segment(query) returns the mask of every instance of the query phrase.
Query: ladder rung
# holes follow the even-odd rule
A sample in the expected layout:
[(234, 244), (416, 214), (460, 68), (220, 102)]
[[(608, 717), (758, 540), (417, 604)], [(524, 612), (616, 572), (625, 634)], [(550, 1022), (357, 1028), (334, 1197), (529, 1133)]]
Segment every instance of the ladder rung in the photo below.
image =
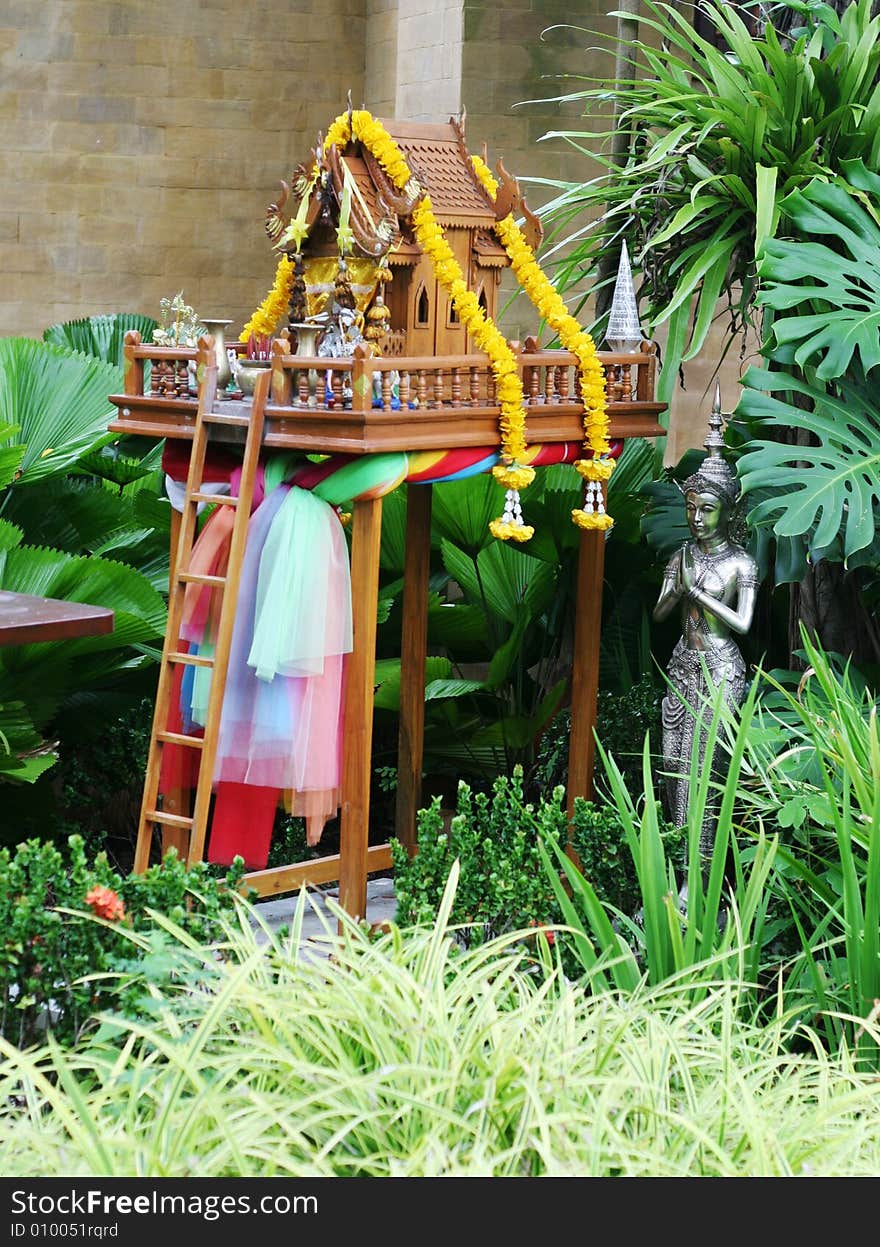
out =
[(212, 667), (214, 662), (213, 658), (204, 656), (180, 652), (171, 652), (166, 656), (169, 662), (202, 667)]
[(200, 749), (204, 748), (204, 742), (203, 738), (175, 732), (165, 731), (156, 732), (156, 739), (164, 743), (188, 746)]
[(147, 811), (145, 817), (146, 821), (184, 828), (190, 828), (193, 824), (192, 818), (172, 814), (157, 810)]
[(226, 495), (218, 495), (196, 492), (190, 495), (189, 501), (194, 502), (201, 502), (207, 504), (227, 505), (234, 507), (238, 507), (238, 498)]
[(185, 583), (192, 583), (207, 586), (223, 587), (227, 581), (225, 577), (194, 573), (186, 572), (179, 572), (177, 578), (178, 580)]
[(216, 413), (207, 413), (202, 416), (204, 422), (221, 425), (247, 427), (250, 422), (249, 416), (245, 415), (224, 414)]

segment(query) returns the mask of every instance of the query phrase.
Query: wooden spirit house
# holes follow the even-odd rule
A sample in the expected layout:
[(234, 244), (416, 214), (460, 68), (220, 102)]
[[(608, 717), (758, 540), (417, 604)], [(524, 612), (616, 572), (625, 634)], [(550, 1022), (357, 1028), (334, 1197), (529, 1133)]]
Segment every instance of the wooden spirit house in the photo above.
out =
[[(435, 357), (468, 354), (472, 344), (447, 291), (438, 280), (430, 259), (416, 243), (409, 218), (413, 202), (394, 187), (378, 160), (367, 150), (350, 148), (342, 153), (335, 147), (328, 151), (323, 194), (314, 197), (308, 211), (313, 225), (302, 249), (308, 287), (310, 270), (317, 275), (310, 288), (310, 313), (326, 307), (327, 276), (338, 256), (336, 229), (346, 181), (351, 181), (352, 197), (350, 217), (354, 258), (364, 271), (367, 262), (384, 256), (391, 278), (383, 293), (390, 315), (390, 333), (382, 354)], [(386, 126), (422, 186), (429, 188), (434, 215), (441, 225), (468, 284), (489, 317), (495, 318), (501, 271), (509, 265), (508, 255), (493, 234), (498, 209), (477, 179), (466, 147), (463, 122), (451, 119), (446, 125), (389, 121)], [(285, 181), (279, 201), (268, 208), (266, 229), (276, 241), (291, 222), (286, 207), (296, 194)], [(516, 186), (509, 178), (501, 209), (508, 212)]]
[[(442, 487), (442, 453), (519, 479), (541, 464), (585, 459), (585, 412), (598, 462), (608, 464), (627, 437), (661, 435), (652, 343), (629, 352), (587, 353), (582, 332), (568, 349), (506, 342), (493, 326), (501, 271), (512, 261), (515, 273), (525, 245), (540, 239), (512, 181), (502, 170), (499, 184), (468, 155), (462, 124), (380, 123), (352, 110), (340, 116), (268, 214), (266, 231), (282, 255), (273, 290), (242, 332), (272, 337), (270, 361), (250, 400), (219, 391), (213, 341), (204, 338), (197, 349), (158, 347), (127, 335), (125, 394), (113, 395), (115, 431), (166, 439), (166, 459), (188, 467), (183, 510), (174, 517), (168, 621), (135, 867), (146, 869), (158, 827), (163, 847), (174, 844), (192, 862), (202, 859), (210, 827), (213, 775), (240, 575), (258, 466), (277, 451), (327, 455), (320, 468), (325, 498), (352, 511), (350, 551), (353, 642), (344, 683), (339, 855), (247, 874), (246, 882), (264, 895), (290, 891), (304, 884), (339, 880), (341, 903), (350, 913), (364, 916), (367, 873), (390, 868), (390, 849), (368, 843), (377, 600), (383, 493), (407, 481), (407, 505), (396, 835), (413, 848), (421, 785), (432, 487)], [(591, 790), (605, 532), (591, 517), (582, 531), (571, 699), (569, 801)], [(183, 594), (192, 582), (208, 585), (222, 600), (216, 644), (208, 661), (184, 653), (179, 641)], [(204, 733), (168, 728), (167, 714), (176, 668), (195, 661), (212, 667)], [(218, 576), (197, 575), (190, 568), (198, 505), (233, 507), (227, 570)], [(346, 354), (328, 354), (306, 326), (323, 326), (348, 301), (364, 334)], [(162, 751), (190, 749), (200, 762), (192, 794), (162, 787)], [(325, 484), (336, 468), (343, 492), (354, 460), (364, 464), (371, 455), (377, 470), (372, 486), (335, 497)], [(206, 490), (219, 462), (240, 466), (240, 485), (232, 502)], [(197, 398), (178, 385), (161, 388), (155, 378), (194, 363), (200, 383)], [(508, 480), (506, 522), (492, 532), (523, 541), (517, 493)], [(588, 476), (586, 512), (602, 511), (603, 472)], [(543, 308), (565, 308), (548, 284), (541, 287)], [(153, 381), (145, 390), (145, 365), (150, 361)], [(527, 224), (517, 232), (512, 223), (518, 214)]]

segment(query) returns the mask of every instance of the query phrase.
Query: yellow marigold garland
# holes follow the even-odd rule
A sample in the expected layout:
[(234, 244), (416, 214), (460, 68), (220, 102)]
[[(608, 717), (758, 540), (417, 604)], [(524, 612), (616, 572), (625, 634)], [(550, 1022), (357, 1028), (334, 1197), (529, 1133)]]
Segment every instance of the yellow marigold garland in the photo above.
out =
[[(608, 529), (614, 522), (604, 509), (602, 483), (610, 478), (615, 462), (610, 456), (604, 370), (597, 357), (594, 340), (569, 313), (564, 301), (544, 273), (511, 214), (496, 224), (496, 232), (510, 259), (516, 277), (545, 321), (557, 335), (564, 348), (578, 357), (584, 415), (585, 446), (593, 451), (591, 458), (578, 460), (574, 465), (588, 484), (585, 509), (572, 511), (573, 520), (580, 527), (590, 529)], [(493, 199), (497, 196), (498, 184), (482, 159), (472, 154), (471, 159), (478, 178)]]
[(256, 336), (271, 336), (288, 308), (294, 273), (294, 263), (284, 255), (279, 261), (276, 271), (273, 287), (245, 325), (239, 336), (239, 341), (247, 342), (252, 332)]
[[(524, 542), (533, 537), (534, 529), (522, 523), (517, 492), (534, 480), (535, 470), (518, 462), (526, 451), (524, 397), (516, 359), (505, 338), (480, 305), (477, 296), (469, 290), (463, 273), (434, 215), (429, 195), (425, 194), (416, 205), (411, 217), (416, 239), (431, 260), (436, 277), (448, 292), (459, 318), (478, 348), (488, 356), (495, 380), (497, 398), (501, 411), (499, 421), (503, 461), (493, 469), (494, 477), (509, 490), (504, 515), (490, 523), (490, 530), (497, 539)], [(364, 109), (335, 118), (324, 141), (325, 148), (335, 144), (342, 148), (354, 137), (370, 150), (399, 189), (413, 189), (413, 176), (396, 142), (383, 126)]]

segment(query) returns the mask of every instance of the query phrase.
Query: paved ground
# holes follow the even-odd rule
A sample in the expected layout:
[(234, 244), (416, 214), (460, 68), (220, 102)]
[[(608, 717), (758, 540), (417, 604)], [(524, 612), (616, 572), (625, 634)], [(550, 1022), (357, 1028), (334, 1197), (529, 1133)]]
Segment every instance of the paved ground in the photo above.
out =
[[(307, 907), (303, 925), (302, 940), (303, 945), (310, 943), (312, 948), (317, 948), (326, 931), (325, 921), (333, 932), (336, 928), (336, 917), (327, 906), (326, 901), (328, 897), (338, 902), (338, 886), (331, 885), (324, 888), (310, 890), (309, 895), (314, 904)], [(367, 921), (374, 925), (394, 918), (396, 909), (393, 880), (388, 878), (368, 879), (367, 886)], [(291, 923), (298, 900), (298, 894), (294, 893), (278, 899), (261, 902), (256, 907), (261, 920), (274, 931)]]

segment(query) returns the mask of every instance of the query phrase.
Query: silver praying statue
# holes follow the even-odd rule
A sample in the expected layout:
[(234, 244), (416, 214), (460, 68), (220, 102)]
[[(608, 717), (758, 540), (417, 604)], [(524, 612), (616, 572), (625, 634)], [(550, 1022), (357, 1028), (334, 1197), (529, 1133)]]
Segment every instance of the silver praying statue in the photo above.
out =
[[(723, 446), (720, 392), (717, 386), (705, 445), (708, 453), (698, 471), (686, 479), (683, 486), (688, 524), (693, 539), (686, 542), (669, 561), (653, 616), (659, 622), (678, 607), (681, 611), (682, 633), (666, 669), (671, 684), (662, 703), (663, 751), (668, 815), (677, 828), (687, 824), (689, 778), (695, 731), (699, 731), (700, 771), (707, 764), (716, 769), (718, 758), (706, 759), (707, 713), (706, 698), (711, 700), (720, 685), (727, 704), (736, 709), (743, 701), (746, 687), (745, 664), (733, 634), (746, 635), (752, 622), (758, 586), (757, 564), (747, 552), (728, 538), (730, 516), (739, 494), (739, 482), (720, 452)], [(708, 802), (701, 829), (700, 852), (705, 870), (712, 852), (716, 819)]]

